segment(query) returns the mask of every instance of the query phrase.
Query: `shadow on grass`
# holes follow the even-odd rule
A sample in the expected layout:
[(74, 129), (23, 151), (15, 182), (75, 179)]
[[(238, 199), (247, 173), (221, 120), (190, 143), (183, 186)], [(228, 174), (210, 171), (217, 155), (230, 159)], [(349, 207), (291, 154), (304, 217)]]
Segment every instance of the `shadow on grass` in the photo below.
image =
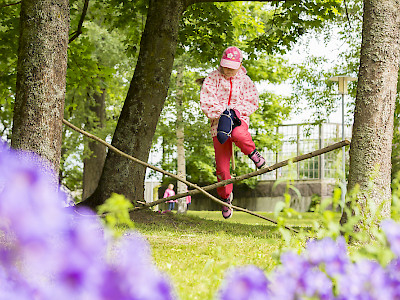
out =
[(188, 234), (213, 234), (222, 232), (229, 235), (262, 238), (279, 238), (280, 234), (276, 226), (272, 224), (271, 225), (263, 224), (247, 224), (228, 222), (225, 220), (218, 221), (205, 219), (200, 217), (188, 214), (180, 215), (171, 212), (165, 213), (161, 213), (147, 210), (132, 212), (131, 217), (135, 224), (136, 228), (140, 231), (167, 231), (175, 233)]

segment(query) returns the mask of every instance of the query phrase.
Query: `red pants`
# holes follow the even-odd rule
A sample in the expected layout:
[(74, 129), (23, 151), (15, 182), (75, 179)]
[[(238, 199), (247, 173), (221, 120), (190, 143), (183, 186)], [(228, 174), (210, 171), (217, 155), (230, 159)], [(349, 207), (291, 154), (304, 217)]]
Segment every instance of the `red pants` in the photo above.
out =
[[(226, 180), (231, 178), (230, 171), (230, 159), (232, 155), (232, 142), (234, 142), (237, 147), (239, 147), (243, 154), (247, 155), (255, 150), (255, 145), (250, 134), (248, 130), (248, 125), (242, 121), (242, 125), (235, 128), (232, 132), (231, 136), (224, 144), (220, 144), (217, 137), (213, 137), (214, 147), (215, 151), (216, 173), (218, 181)], [(233, 189), (233, 184), (229, 184), (222, 187), (217, 188), (217, 192), (220, 197), (224, 199), (228, 198)]]

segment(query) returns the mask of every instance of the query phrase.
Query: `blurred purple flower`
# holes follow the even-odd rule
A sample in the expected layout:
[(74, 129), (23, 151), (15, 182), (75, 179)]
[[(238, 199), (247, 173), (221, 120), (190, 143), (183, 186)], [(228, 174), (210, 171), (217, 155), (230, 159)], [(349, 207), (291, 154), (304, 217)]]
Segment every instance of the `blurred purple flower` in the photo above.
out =
[(321, 240), (313, 240), (308, 243), (306, 248), (305, 255), (310, 263), (315, 266), (324, 265), (326, 273), (330, 276), (334, 276), (338, 274), (342, 274), (344, 272), (346, 265), (350, 263), (350, 261), (347, 255), (347, 251), (345, 239), (342, 237), (338, 237), (336, 241), (330, 238), (325, 238)]
[[(317, 269), (309, 269), (303, 276), (302, 281), (304, 285), (303, 290), (304, 288), (304, 295), (310, 298), (316, 298), (324, 300), (334, 299), (333, 292), (333, 285), (331, 279), (327, 277), (327, 275), (321, 271)], [(299, 296), (303, 296), (303, 294), (296, 294)]]
[(384, 232), (389, 243), (392, 251), (397, 257), (400, 257), (400, 224), (399, 224), (392, 220), (385, 220), (381, 222), (381, 227)]
[(396, 299), (390, 284), (390, 278), (380, 264), (374, 261), (368, 260), (361, 260), (361, 261), (348, 265), (346, 269), (346, 273), (338, 278), (338, 290), (339, 292), (338, 299), (365, 299), (388, 300)]
[(282, 265), (278, 267), (274, 273), (272, 273), (270, 287), (271, 295), (270, 299), (282, 300), (291, 299), (300, 299), (306, 297), (322, 299), (333, 299), (332, 284), (331, 280), (327, 276), (314, 265), (309, 263), (303, 255), (298, 255), (292, 252), (289, 252), (282, 255), (281, 258)]
[(390, 262), (386, 268), (386, 270), (387, 274), (390, 279), (390, 285), (393, 291), (394, 297), (394, 299), (400, 299), (400, 258), (396, 258)]
[[(121, 241), (117, 244), (113, 255), (115, 258), (112, 264), (114, 274), (118, 274), (116, 278), (120, 277), (126, 279), (120, 285), (118, 290), (125, 295), (126, 299), (161, 300), (168, 300), (176, 299), (171, 285), (167, 277), (156, 268), (152, 260), (150, 247), (146, 240), (140, 235), (134, 232), (130, 232), (123, 237)], [(113, 292), (104, 286), (103, 292), (109, 294)], [(114, 282), (114, 287), (118, 284)]]
[(98, 216), (88, 210), (76, 209), (71, 207), (63, 208), (65, 196), (54, 186), (48, 166), (40, 161), (39, 157), (32, 154), (10, 150), (0, 143), (0, 300), (7, 299), (23, 300), (27, 299), (88, 300), (115, 299), (154, 299), (167, 300), (175, 298), (169, 280), (153, 265), (148, 244), (140, 236), (130, 237), (120, 241), (118, 253), (114, 263), (107, 261), (107, 243), (103, 228)]
[(219, 292), (219, 299), (224, 300), (259, 300), (268, 299), (268, 281), (263, 271), (257, 267), (249, 265), (251, 266), (239, 267), (229, 271), (225, 278), (223, 286)]

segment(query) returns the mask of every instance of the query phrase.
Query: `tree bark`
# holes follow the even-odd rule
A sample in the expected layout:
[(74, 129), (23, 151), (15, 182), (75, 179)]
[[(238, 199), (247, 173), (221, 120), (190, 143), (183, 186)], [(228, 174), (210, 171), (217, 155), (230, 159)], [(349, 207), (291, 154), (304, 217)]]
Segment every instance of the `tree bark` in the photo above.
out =
[[(382, 205), (382, 217), (390, 217), (390, 205), (391, 191), (390, 187), (391, 169), (391, 151), (393, 132), (393, 121), (399, 64), (400, 22), (400, 2), (396, 0), (364, 0), (364, 14), (359, 76), (353, 127), (352, 140), (350, 151), (350, 165), (348, 189), (352, 190), (356, 185), (360, 186), (360, 194), (357, 199), (362, 208), (367, 199), (378, 205)], [(340, 220), (342, 224), (347, 222), (347, 216), (345, 212)]]
[[(141, 40), (139, 57), (126, 99), (120, 115), (112, 141), (112, 145), (124, 152), (143, 161), (147, 161), (157, 123), (166, 97), (176, 49), (178, 40), (179, 23), (184, 7), (182, 0), (150, 0), (145, 28)], [(123, 195), (132, 201), (136, 199), (143, 199), (145, 170), (146, 168), (110, 151), (107, 155), (102, 174), (96, 191), (82, 204), (94, 208), (104, 202), (113, 192)]]
[[(186, 180), (186, 162), (185, 158), (184, 137), (183, 107), (183, 83), (182, 81), (184, 69), (180, 64), (177, 69), (177, 81), (176, 110), (177, 115), (176, 126), (177, 148), (177, 175), (182, 178)], [(177, 213), (185, 213), (187, 210), (186, 197), (178, 198), (178, 204)], [(185, 183), (178, 181), (177, 184), (177, 193), (179, 194), (183, 193), (187, 191), (187, 187)]]
[[(84, 159), (83, 180), (83, 189), (82, 200), (87, 199), (95, 190), (97, 188), (104, 164), (106, 156), (106, 147), (103, 145), (95, 141), (89, 141), (87, 145), (88, 149), (90, 152), (90, 156)], [(99, 93), (95, 92), (93, 96), (95, 104), (89, 108), (96, 116), (99, 123), (95, 126), (88, 122), (86, 127), (90, 129), (96, 128), (103, 128), (105, 125), (105, 97), (106, 93), (104, 89)]]
[(69, 22), (69, 0), (54, 1), (46, 0), (23, 0), (21, 4), (19, 47), (18, 54), (16, 96), (14, 110), (12, 135), (11, 144), (13, 148), (35, 152), (49, 162), (54, 175), (54, 181), (58, 183), (58, 173), (61, 153), (62, 131), (62, 123), (64, 107), (66, 82), (67, 56)]

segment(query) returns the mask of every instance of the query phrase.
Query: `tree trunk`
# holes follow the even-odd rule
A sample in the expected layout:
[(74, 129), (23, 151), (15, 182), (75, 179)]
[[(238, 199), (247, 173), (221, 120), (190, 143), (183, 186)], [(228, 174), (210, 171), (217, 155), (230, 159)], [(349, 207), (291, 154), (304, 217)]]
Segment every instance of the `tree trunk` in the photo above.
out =
[[(177, 147), (177, 175), (186, 180), (186, 163), (185, 159), (184, 136), (183, 108), (183, 84), (182, 80), (184, 68), (180, 65), (177, 69), (177, 81), (176, 110), (177, 116), (176, 125)], [(177, 213), (185, 213), (187, 210), (186, 197), (178, 198), (178, 204)], [(187, 186), (183, 182), (177, 181), (177, 194), (183, 193), (187, 191)]]
[[(147, 161), (157, 123), (166, 97), (177, 44), (179, 23), (184, 8), (182, 0), (150, 0), (146, 24), (141, 40), (140, 51), (134, 74), (112, 141), (112, 145), (124, 152), (143, 161)], [(144, 187), (145, 167), (124, 158), (109, 150), (97, 190), (83, 204), (93, 208), (101, 204), (114, 192), (123, 195), (131, 200), (144, 199)]]
[[(82, 200), (87, 199), (95, 190), (97, 188), (104, 164), (106, 156), (106, 147), (103, 145), (95, 141), (88, 141), (88, 148), (90, 152), (90, 157), (84, 159), (83, 180), (83, 189)], [(98, 128), (103, 128), (105, 125), (105, 97), (106, 93), (104, 89), (99, 93), (95, 92), (93, 96), (94, 98), (95, 105), (89, 108), (96, 116), (98, 121), (98, 125), (96, 126), (88, 122), (86, 127), (90, 130), (96, 127)]]
[(64, 107), (66, 82), (67, 56), (69, 22), (69, 0), (54, 1), (46, 0), (22, 0), (21, 5), (19, 47), (18, 54), (16, 96), (14, 110), (12, 136), (11, 144), (13, 148), (35, 152), (49, 162), (54, 176), (54, 181), (58, 183), (58, 173), (61, 153), (62, 131), (62, 123)]
[[(382, 217), (390, 217), (391, 177), (391, 151), (393, 131), (393, 123), (399, 63), (400, 23), (400, 4), (398, 0), (364, 0), (364, 14), (359, 76), (350, 153), (349, 190), (353, 189), (356, 185), (360, 186), (360, 194), (357, 198), (362, 207), (367, 199), (378, 205), (383, 204)], [(347, 216), (344, 212), (341, 219), (342, 224), (347, 222)], [(368, 185), (372, 184), (372, 188)]]

